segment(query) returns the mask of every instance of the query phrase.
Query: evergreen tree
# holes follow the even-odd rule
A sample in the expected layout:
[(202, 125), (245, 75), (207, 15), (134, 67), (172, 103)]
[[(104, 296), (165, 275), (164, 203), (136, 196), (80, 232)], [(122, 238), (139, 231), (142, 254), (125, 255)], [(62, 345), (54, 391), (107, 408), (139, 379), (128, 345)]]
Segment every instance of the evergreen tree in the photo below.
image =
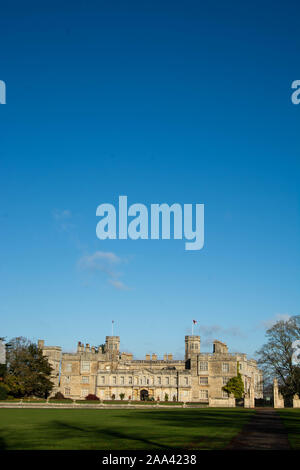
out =
[(7, 348), (7, 371), (3, 382), (8, 386), (10, 394), (16, 397), (34, 396), (44, 398), (48, 397), (53, 387), (53, 385), (50, 379), (52, 368), (48, 361), (47, 357), (43, 355), (42, 350), (25, 338), (15, 338), (8, 343)]
[(233, 393), (234, 397), (238, 399), (243, 397), (244, 393), (244, 384), (241, 375), (239, 371), (239, 363), (237, 363), (237, 376), (230, 378), (226, 385), (221, 388), (229, 394), (229, 395)]

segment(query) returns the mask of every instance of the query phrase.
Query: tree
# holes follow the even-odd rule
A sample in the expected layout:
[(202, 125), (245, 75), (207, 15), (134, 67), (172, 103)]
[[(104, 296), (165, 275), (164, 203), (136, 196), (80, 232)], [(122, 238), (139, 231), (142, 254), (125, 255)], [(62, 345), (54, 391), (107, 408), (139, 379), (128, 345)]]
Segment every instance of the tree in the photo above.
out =
[(8, 387), (11, 395), (16, 397), (35, 396), (44, 398), (48, 397), (53, 387), (53, 385), (50, 379), (51, 377), (52, 368), (47, 359), (43, 354), (42, 350), (37, 347), (37, 345), (22, 337), (18, 337), (11, 340), (7, 345), (7, 371), (3, 381)]
[(125, 396), (125, 394), (124, 393), (120, 393), (119, 396), (121, 400), (123, 400)]
[(286, 400), (290, 400), (293, 395), (300, 392), (300, 371), (299, 362), (293, 356), (295, 351), (294, 342), (300, 339), (300, 316), (299, 315), (288, 318), (288, 320), (281, 320), (277, 322), (266, 331), (267, 342), (257, 351), (258, 363), (261, 367), (263, 371), (266, 383), (272, 383), (274, 377), (278, 378), (280, 390)]
[(226, 385), (221, 388), (229, 394), (229, 395), (233, 393), (234, 397), (238, 399), (243, 397), (244, 393), (244, 384), (240, 373), (239, 372), (239, 363), (237, 363), (237, 376), (235, 376), (229, 379)]

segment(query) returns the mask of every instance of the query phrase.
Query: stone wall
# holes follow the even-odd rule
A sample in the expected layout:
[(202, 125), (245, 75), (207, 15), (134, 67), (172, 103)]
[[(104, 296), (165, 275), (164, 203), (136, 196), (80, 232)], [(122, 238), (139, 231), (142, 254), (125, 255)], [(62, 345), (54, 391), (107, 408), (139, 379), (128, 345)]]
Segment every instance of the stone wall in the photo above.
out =
[(209, 397), (209, 407), (234, 407), (236, 406), (234, 397), (222, 398), (213, 398)]
[(0, 342), (0, 364), (5, 364), (6, 362), (6, 350), (4, 342), (1, 339)]

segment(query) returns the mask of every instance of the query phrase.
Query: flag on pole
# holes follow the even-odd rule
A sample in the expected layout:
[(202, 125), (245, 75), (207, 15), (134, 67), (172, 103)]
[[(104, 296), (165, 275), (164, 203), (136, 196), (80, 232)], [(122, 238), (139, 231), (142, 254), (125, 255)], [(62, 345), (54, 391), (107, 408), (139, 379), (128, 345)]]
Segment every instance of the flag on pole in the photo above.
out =
[(194, 335), (194, 325), (198, 323), (197, 322), (196, 320), (191, 320), (193, 321), (192, 326), (192, 335)]

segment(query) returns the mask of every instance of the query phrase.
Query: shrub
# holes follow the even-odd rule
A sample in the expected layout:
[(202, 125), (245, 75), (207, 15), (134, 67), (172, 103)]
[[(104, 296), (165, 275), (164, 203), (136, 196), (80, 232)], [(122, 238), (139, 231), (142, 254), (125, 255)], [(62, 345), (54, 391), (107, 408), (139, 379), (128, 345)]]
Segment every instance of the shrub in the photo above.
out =
[(32, 396), (34, 397), (27, 397), (23, 399), (23, 401), (31, 403), (45, 403), (46, 401), (46, 399), (39, 398)]
[(165, 394), (165, 401), (167, 402), (169, 400), (169, 396), (166, 392)]
[(98, 397), (94, 394), (88, 394), (85, 398), (85, 400), (94, 401), (100, 401)]
[(0, 400), (6, 400), (8, 396), (8, 390), (6, 386), (1, 384), (0, 385)]
[(63, 394), (64, 393), (58, 392), (56, 392), (54, 396), (55, 397), (51, 397), (54, 399), (59, 400), (64, 400), (65, 398)]
[(5, 376), (7, 371), (7, 367), (6, 364), (0, 364), (0, 379), (1, 377), (2, 381)]
[(112, 394), (112, 398), (111, 396), (112, 400), (115, 400), (115, 394)]
[(57, 399), (51, 398), (49, 400), (50, 403), (73, 403), (73, 400), (68, 398), (61, 399)]
[(123, 400), (125, 396), (125, 394), (124, 393), (120, 393), (119, 396), (122, 401), (123, 401)]
[(176, 397), (177, 396), (173, 395), (173, 402), (176, 402)]

